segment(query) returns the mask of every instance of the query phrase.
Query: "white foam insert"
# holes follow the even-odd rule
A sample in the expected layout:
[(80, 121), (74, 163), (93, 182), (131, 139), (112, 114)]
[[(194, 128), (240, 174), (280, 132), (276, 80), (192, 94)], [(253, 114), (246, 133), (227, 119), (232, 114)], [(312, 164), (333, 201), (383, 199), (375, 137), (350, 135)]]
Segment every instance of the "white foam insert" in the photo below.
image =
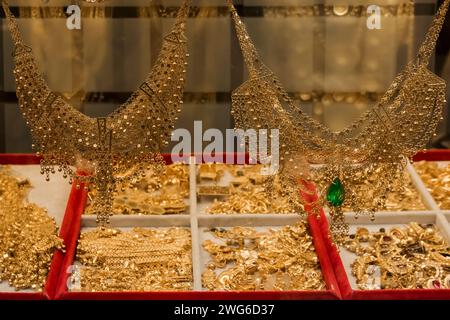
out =
[[(50, 182), (46, 181), (44, 176), (40, 174), (40, 165), (11, 165), (11, 173), (15, 176), (27, 178), (31, 183), (32, 187), (29, 192), (27, 198), (28, 202), (34, 203), (41, 207), (46, 208), (48, 211), (49, 216), (53, 217), (60, 228), (63, 219), (67, 203), (71, 189), (71, 185), (68, 183), (68, 179), (64, 179), (61, 173), (58, 172), (50, 177)], [(9, 285), (6, 280), (0, 283), (0, 292), (16, 292), (17, 290)], [(20, 290), (20, 292), (37, 292), (34, 290)]]
[[(187, 215), (146, 215), (142, 216), (134, 215), (119, 215), (115, 216), (110, 216), (110, 226), (115, 228), (132, 227), (168, 227), (189, 226), (190, 217)], [(85, 228), (96, 228), (96, 216), (90, 215), (83, 215), (81, 222), (81, 228), (83, 232)]]
[[(442, 236), (448, 241), (450, 241), (450, 225), (441, 212), (424, 212), (388, 212), (376, 213), (376, 221), (370, 221), (370, 217), (366, 216), (362, 216), (355, 221), (353, 213), (345, 213), (346, 220), (350, 225), (350, 234), (355, 232), (358, 227), (365, 227), (371, 232), (377, 231), (381, 228), (385, 228), (387, 232), (394, 227), (405, 227), (411, 222), (416, 222), (424, 224), (432, 224), (436, 226)], [(339, 253), (352, 289), (358, 290), (355, 277), (351, 273), (351, 264), (357, 257), (357, 255), (349, 251), (342, 246)]]
[(189, 171), (190, 175), (190, 202), (191, 200), (190, 209), (190, 224), (191, 230), (192, 252), (193, 280), (193, 290), (197, 291), (201, 289), (201, 276), (200, 253), (200, 243), (198, 231), (198, 205), (196, 187), (197, 189), (196, 180), (196, 157), (190, 157), (190, 167)]

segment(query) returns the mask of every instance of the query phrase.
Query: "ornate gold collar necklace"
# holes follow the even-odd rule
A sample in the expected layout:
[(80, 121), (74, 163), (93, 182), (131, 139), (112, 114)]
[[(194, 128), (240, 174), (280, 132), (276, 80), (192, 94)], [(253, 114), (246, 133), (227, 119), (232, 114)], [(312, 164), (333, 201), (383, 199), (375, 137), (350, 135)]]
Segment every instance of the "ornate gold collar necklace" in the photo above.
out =
[[(429, 71), (427, 67), (446, 14), (450, 0), (445, 0), (436, 15), (415, 60), (410, 62), (394, 80), (377, 104), (344, 130), (339, 132), (332, 131), (303, 112), (289, 96), (277, 78), (269, 68), (263, 64), (248, 34), (231, 1), (228, 0), (240, 44), (249, 74), (249, 79), (233, 92), (232, 101), (236, 127), (244, 129), (257, 128), (270, 130), (276, 128), (280, 130), (280, 150), (281, 174), (285, 192), (300, 205), (299, 186), (307, 179), (314, 179), (320, 196), (316, 207), (329, 206), (332, 217), (331, 229), (336, 241), (342, 240), (348, 232), (348, 226), (344, 221), (341, 206), (349, 207), (357, 214), (364, 212), (363, 205), (367, 203), (367, 199), (358, 198), (357, 194), (365, 194), (359, 189), (369, 187), (374, 195), (369, 213), (374, 217), (374, 212), (384, 207), (386, 196), (401, 179), (408, 160), (419, 150), (425, 148), (426, 144), (432, 136), (442, 116), (445, 99), (445, 81)], [(298, 164), (299, 159), (306, 159), (310, 164), (311, 174), (303, 172)], [(363, 184), (373, 175), (378, 177), (370, 184)]]
[[(98, 191), (96, 209), (99, 225), (108, 224), (112, 201), (112, 192), (120, 185), (142, 175), (149, 165), (158, 170), (163, 161), (160, 153), (168, 141), (182, 104), (187, 60), (187, 49), (185, 33), (185, 26), (189, 8), (189, 0), (185, 0), (178, 13), (176, 22), (172, 30), (164, 39), (161, 51), (155, 64), (145, 80), (123, 105), (105, 118), (92, 118), (84, 115), (51, 90), (38, 70), (31, 48), (25, 45), (18, 28), (17, 22), (9, 9), (7, 1), (3, 0), (2, 5), (7, 17), (8, 26), (14, 42), (14, 52), (16, 89), (22, 114), (30, 128), (35, 147), (42, 158), (41, 167), (48, 180), (50, 174), (55, 172), (55, 166), (72, 180), (87, 183)], [(90, 172), (89, 176), (81, 175), (71, 168), (75, 165), (80, 166), (81, 160)]]

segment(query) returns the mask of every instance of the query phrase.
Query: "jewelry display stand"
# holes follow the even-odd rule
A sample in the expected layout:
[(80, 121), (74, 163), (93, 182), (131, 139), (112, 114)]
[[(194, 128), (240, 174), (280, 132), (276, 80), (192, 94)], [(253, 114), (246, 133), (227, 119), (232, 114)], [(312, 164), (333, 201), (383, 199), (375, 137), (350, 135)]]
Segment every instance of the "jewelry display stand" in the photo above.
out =
[[(0, 155), (0, 164), (12, 164), (13, 173), (28, 178), (33, 186), (27, 199), (48, 210), (49, 215), (56, 220), (66, 250), (54, 254), (43, 291), (16, 290), (5, 282), (0, 283), (0, 299), (221, 299), (450, 299), (450, 289), (359, 290), (349, 266), (356, 256), (343, 248), (337, 249), (329, 237), (329, 211), (321, 210), (319, 215), (267, 213), (247, 214), (209, 214), (207, 210), (214, 197), (198, 197), (198, 166), (193, 162), (189, 163), (190, 189), (186, 212), (179, 214), (155, 215), (112, 215), (110, 227), (128, 230), (134, 227), (149, 228), (184, 227), (190, 229), (192, 248), (192, 266), (193, 282), (191, 291), (110, 292), (83, 292), (69, 289), (70, 276), (77, 262), (76, 253), (79, 234), (97, 227), (96, 216), (84, 214), (88, 197), (84, 183), (70, 185), (58, 174), (47, 183), (40, 174), (38, 157), (30, 155), (5, 155)], [(411, 59), (419, 35), (426, 27), (422, 20), (429, 15), (409, 9), (395, 14), (387, 10), (389, 6), (382, 6), (388, 24), (382, 30), (395, 30), (391, 33), (380, 33), (367, 41), (369, 29), (352, 33), (342, 32), (365, 21), (365, 6), (311, 5), (277, 6), (266, 0), (262, 5), (243, 0), (238, 8), (264, 58), (277, 74), (288, 75), (286, 89), (296, 102), (301, 102), (314, 119), (332, 128), (340, 125), (346, 114), (354, 115), (356, 101), (360, 112), (384, 90), (386, 79), (394, 75), (403, 64), (404, 52)], [(84, 17), (87, 24), (97, 24), (97, 32), (71, 31), (70, 42), (71, 48), (72, 86), (54, 90), (82, 96), (77, 106), (85, 114), (93, 117), (102, 108), (109, 109), (123, 100), (134, 81), (129, 75), (138, 75), (145, 65), (155, 61), (167, 19), (175, 18), (170, 13), (154, 12), (153, 4), (143, 7), (134, 6), (118, 11), (112, 3), (91, 18), (102, 18), (98, 22)], [(326, 288), (322, 290), (286, 291), (210, 291), (202, 286), (202, 275), (211, 256), (203, 247), (203, 241), (217, 239), (208, 231), (212, 228), (251, 227), (259, 231), (276, 229), (307, 219)], [(219, 108), (229, 101), (233, 89), (244, 81), (245, 67), (235, 41), (235, 33), (230, 31), (228, 11), (220, 4), (208, 4), (207, 9), (212, 11), (192, 10), (189, 24), (201, 22), (205, 25), (196, 25), (197, 45), (193, 46), (191, 72), (179, 81), (188, 83), (186, 92), (179, 87), (179, 96), (190, 109), (188, 116), (181, 115), (177, 127), (188, 127), (194, 115), (208, 115), (208, 127), (226, 128), (236, 126), (230, 121), (229, 108)], [(426, 209), (422, 211), (395, 211), (377, 212), (372, 222), (367, 215), (354, 219), (355, 213), (347, 212), (344, 216), (353, 233), (357, 227), (365, 227), (371, 231), (396, 226), (405, 226), (412, 221), (435, 225), (443, 237), (450, 241), (450, 210), (441, 210), (412, 165), (405, 168)], [(29, 144), (24, 135), (25, 123), (14, 121), (21, 115), (17, 114), (13, 78), (5, 73), (0, 96), (1, 117), (4, 125), (0, 127), (0, 150), (18, 150), (21, 144)], [(30, 31), (36, 48), (52, 32), (37, 32), (45, 20), (45, 14), (29, 19), (37, 8), (15, 3), (14, 11)], [(305, 36), (300, 42), (311, 45), (311, 51), (300, 49), (292, 63), (284, 53), (292, 50), (296, 41), (286, 41), (293, 34)], [(107, 134), (105, 118), (100, 118), (97, 135), (105, 153), (110, 154), (111, 148)], [(450, 152), (438, 151), (416, 155), (416, 160), (450, 161)], [(109, 64), (113, 67), (98, 83), (87, 76)], [(66, 85), (67, 77), (49, 69), (49, 80)], [(59, 26), (63, 24), (65, 6), (55, 4), (58, 16), (51, 16)], [(130, 30), (142, 23), (146, 26), (128, 38), (122, 32), (125, 22)], [(9, 52), (1, 57), (6, 71), (11, 63), (8, 40), (2, 51)], [(106, 184), (102, 184), (103, 206), (109, 208), (111, 193), (107, 193)], [(102, 175), (112, 180), (111, 168), (107, 160)], [(48, 52), (42, 51), (39, 63), (54, 60)], [(355, 38), (347, 52), (341, 42), (345, 38)], [(226, 173), (217, 185), (228, 185), (232, 176)], [(57, 50), (47, 50), (62, 55), (63, 42), (54, 42)], [(374, 76), (375, 71), (383, 67), (384, 76), (379, 79)], [(107, 159), (93, 149), (93, 160)], [(103, 43), (109, 37), (113, 38), (113, 50)], [(154, 90), (146, 85), (139, 90), (147, 95)], [(212, 53), (199, 44), (211, 43)], [(130, 61), (136, 66), (138, 72), (130, 72)], [(433, 0), (420, 9), (435, 7)], [(133, 51), (141, 52), (139, 64)], [(213, 65), (224, 70), (210, 72)], [(267, 18), (268, 25), (260, 24), (261, 18)], [(390, 45), (379, 46), (386, 38)], [(337, 113), (331, 105), (341, 105)], [(327, 156), (332, 164), (338, 159)], [(108, 15), (111, 21), (104, 19), (101, 13)], [(378, 157), (380, 149), (370, 153)], [(265, 112), (257, 112), (255, 119)], [(296, 69), (294, 76), (287, 73)], [(387, 51), (377, 51), (383, 46)], [(166, 155), (166, 165), (171, 162)]]

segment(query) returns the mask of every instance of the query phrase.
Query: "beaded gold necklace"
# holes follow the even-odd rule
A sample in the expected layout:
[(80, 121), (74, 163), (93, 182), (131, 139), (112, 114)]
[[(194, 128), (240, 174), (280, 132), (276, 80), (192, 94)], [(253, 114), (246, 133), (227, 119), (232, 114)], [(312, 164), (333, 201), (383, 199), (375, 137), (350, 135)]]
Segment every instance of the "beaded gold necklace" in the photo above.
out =
[[(373, 190), (372, 207), (368, 211), (373, 218), (375, 212), (384, 206), (387, 195), (401, 179), (405, 166), (410, 158), (419, 150), (424, 148), (434, 133), (438, 123), (441, 119), (445, 102), (445, 81), (428, 70), (429, 61), (444, 20), (450, 0), (445, 0), (438, 11), (414, 61), (410, 62), (397, 76), (379, 101), (356, 121), (340, 132), (334, 132), (305, 113), (295, 104), (271, 70), (262, 62), (244, 24), (239, 17), (231, 0), (227, 0), (234, 21), (235, 27), (250, 78), (234, 91), (232, 97), (234, 119), (238, 128), (280, 129), (280, 151), (281, 174), (285, 192), (300, 204), (299, 183), (304, 178), (297, 163), (299, 158), (305, 158), (311, 165), (311, 174), (308, 178), (321, 177), (315, 180), (320, 196), (316, 207), (329, 206), (332, 217), (331, 230), (336, 240), (342, 240), (348, 232), (348, 226), (344, 221), (341, 206), (349, 207), (357, 214), (362, 213), (367, 200), (356, 196), (362, 192), (358, 188), (365, 185)], [(362, 183), (375, 173), (377, 177), (370, 185)]]

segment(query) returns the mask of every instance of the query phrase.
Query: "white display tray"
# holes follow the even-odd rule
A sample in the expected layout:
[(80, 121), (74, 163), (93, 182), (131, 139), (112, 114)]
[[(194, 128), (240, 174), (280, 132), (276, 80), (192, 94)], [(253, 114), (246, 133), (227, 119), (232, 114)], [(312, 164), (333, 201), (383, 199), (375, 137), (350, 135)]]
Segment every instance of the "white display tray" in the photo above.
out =
[[(371, 232), (377, 231), (381, 228), (385, 228), (386, 232), (395, 227), (403, 227), (407, 225), (411, 222), (415, 222), (423, 224), (432, 224), (436, 226), (442, 236), (448, 241), (450, 241), (450, 224), (442, 212), (434, 211), (419, 211), (417, 212), (386, 212), (376, 213), (376, 221), (371, 221), (369, 216), (362, 216), (355, 220), (353, 213), (345, 213), (346, 220), (350, 225), (350, 234), (354, 233), (358, 227), (365, 227)], [(341, 247), (339, 253), (351, 286), (353, 290), (359, 290), (359, 289), (356, 283), (356, 278), (351, 273), (351, 263), (357, 258), (356, 254), (349, 251), (343, 247)]]
[(444, 215), (449, 223), (450, 223), (450, 211), (444, 211)]
[[(274, 228), (293, 223), (301, 218), (296, 214), (208, 214), (205, 209), (212, 203), (212, 198), (204, 197), (199, 201), (197, 197), (197, 166), (192, 162), (189, 169), (190, 178), (189, 212), (182, 214), (157, 216), (153, 215), (127, 215), (111, 217), (111, 226), (120, 228), (143, 227), (147, 228), (182, 226), (191, 228), (192, 241), (192, 258), (194, 282), (193, 290), (203, 290), (201, 282), (201, 275), (209, 258), (208, 254), (202, 249), (202, 242), (210, 237), (203, 229), (214, 227), (251, 226), (264, 229), (269, 228)], [(367, 226), (371, 229), (383, 226), (387, 228), (397, 225), (404, 225), (412, 221), (423, 223), (435, 223), (442, 232), (444, 236), (449, 237), (450, 211), (440, 211), (434, 200), (413, 167), (409, 165), (407, 169), (415, 186), (428, 210), (422, 211), (388, 212), (377, 212), (375, 222), (371, 222), (367, 216), (362, 216), (357, 220), (353, 219), (353, 213), (346, 214), (353, 228), (359, 225)], [(64, 214), (71, 187), (67, 180), (63, 179), (61, 175), (53, 175), (50, 182), (46, 182), (40, 172), (39, 165), (12, 165), (13, 170), (22, 176), (29, 178), (34, 188), (30, 192), (28, 200), (48, 209), (50, 215), (60, 224)], [(95, 216), (83, 215), (81, 220), (82, 232), (95, 226)], [(225, 176), (219, 181), (218, 185), (226, 185), (231, 179), (231, 175), (226, 172)], [(349, 261), (353, 258), (345, 255), (341, 257), (348, 273), (349, 270)], [(4, 283), (0, 284), (0, 291), (10, 292), (15, 290)], [(352, 287), (356, 288), (352, 279)], [(349, 272), (349, 279), (353, 278)]]

